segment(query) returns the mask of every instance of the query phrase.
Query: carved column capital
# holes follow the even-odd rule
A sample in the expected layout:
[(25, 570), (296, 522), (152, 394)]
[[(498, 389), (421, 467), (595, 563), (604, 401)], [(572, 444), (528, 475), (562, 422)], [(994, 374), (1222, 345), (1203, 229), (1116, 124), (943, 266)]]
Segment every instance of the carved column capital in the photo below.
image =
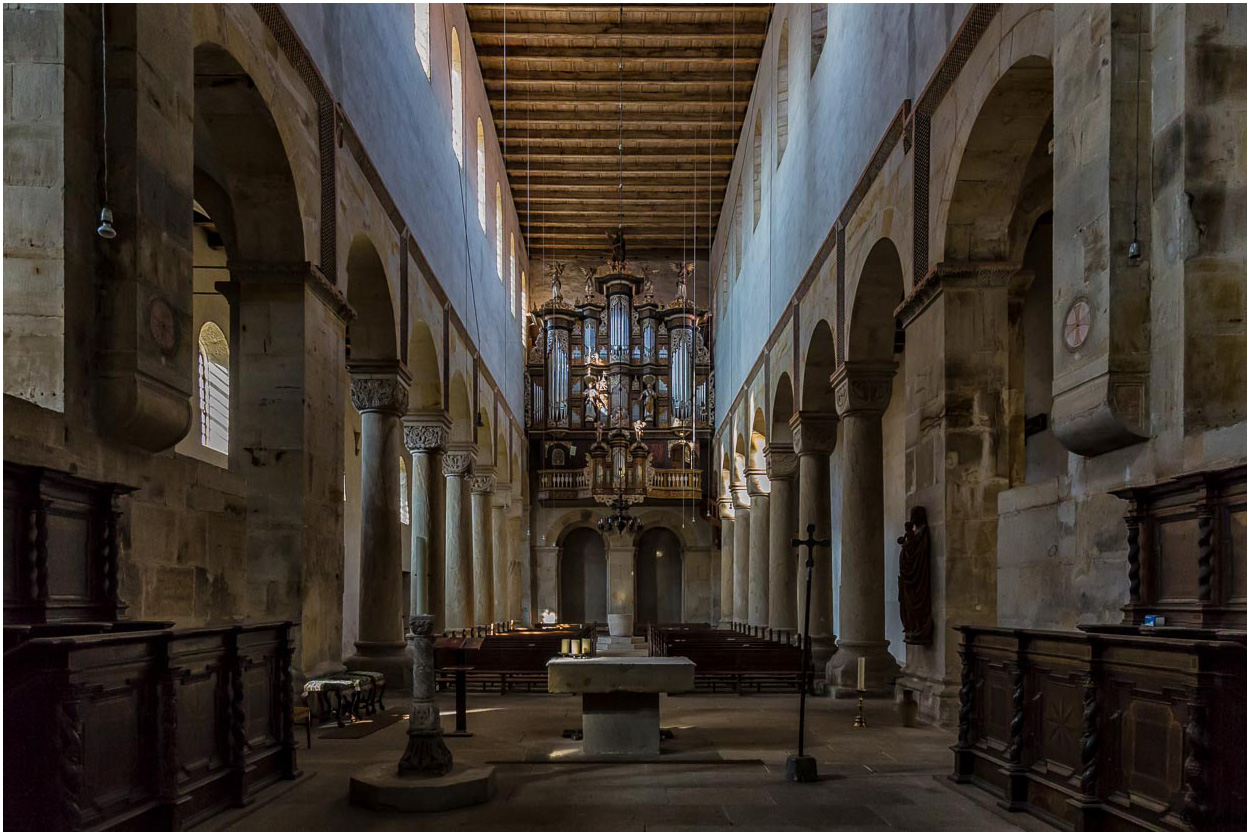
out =
[(471, 492), (475, 494), (490, 494), (495, 490), (496, 478), (492, 469), (489, 468), (475, 469), (471, 482)]
[(444, 414), (440, 412), (427, 414), (406, 414), (403, 419), (404, 446), (412, 453), (425, 452), (437, 452), (445, 449), (449, 440), (450, 432), (450, 419)]
[(735, 483), (731, 488), (733, 501), (735, 509), (740, 510), (750, 510), (750, 500), (745, 483)]
[(789, 421), (794, 450), (799, 456), (814, 454), (828, 454), (833, 451), (836, 440), (836, 430), (838, 419), (835, 414), (799, 411), (795, 413)]
[(411, 378), (406, 368), (399, 362), (353, 364), (350, 368), (351, 376), (351, 399), (354, 407), (361, 413), (381, 412), (400, 417), (408, 410), (408, 388)]
[(892, 389), (892, 379), (897, 369), (897, 363), (888, 362), (850, 362), (842, 364), (831, 377), (830, 381), (834, 391), (835, 405), (839, 417), (862, 414), (880, 416), (889, 405)]
[(472, 473), (475, 457), (474, 452), (470, 449), (450, 449), (443, 456), (442, 464), (444, 477), (464, 477)]
[(746, 491), (749, 496), (768, 496), (771, 489), (767, 472), (764, 468), (756, 469), (753, 468), (746, 471)]
[(767, 471), (770, 480), (778, 481), (789, 480), (797, 475), (798, 467), (798, 459), (793, 447), (786, 445), (771, 444), (763, 451), (768, 464)]
[(733, 521), (735, 514), (733, 499), (729, 496), (723, 496), (718, 499), (719, 515), (722, 520)]

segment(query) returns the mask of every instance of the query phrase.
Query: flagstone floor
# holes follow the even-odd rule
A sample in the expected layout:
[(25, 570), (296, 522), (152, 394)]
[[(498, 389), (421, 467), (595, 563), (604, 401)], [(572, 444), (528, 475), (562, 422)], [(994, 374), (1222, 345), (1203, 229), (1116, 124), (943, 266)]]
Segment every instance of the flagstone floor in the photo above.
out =
[[(796, 745), (797, 696), (691, 695), (661, 698), (661, 725), (674, 731), (659, 762), (648, 764), (600, 764), (574, 761), (578, 744), (561, 739), (562, 730), (580, 727), (580, 700), (575, 697), (543, 694), (470, 694), (468, 724), (473, 737), (447, 740), (458, 763), (495, 763), (497, 792), (492, 802), (481, 806), (435, 814), (380, 813), (353, 807), (348, 802), (348, 777), (358, 769), (376, 762), (397, 762), (406, 742), (404, 720), (359, 739), (314, 739), (312, 750), (303, 749), (303, 728), (299, 728), (301, 781), (278, 788), (276, 797), (209, 822), (208, 828), (239, 830), (490, 830), (1038, 830), (1046, 828), (1033, 818), (1000, 811), (990, 799), (972, 798), (949, 784), (952, 733), (928, 727), (902, 728), (891, 701), (867, 702), (868, 729), (853, 729), (854, 702), (819, 698), (808, 701), (808, 751), (818, 758), (821, 782), (797, 785), (784, 781), (784, 760)], [(439, 694), (445, 728), (454, 723), (450, 696)]]

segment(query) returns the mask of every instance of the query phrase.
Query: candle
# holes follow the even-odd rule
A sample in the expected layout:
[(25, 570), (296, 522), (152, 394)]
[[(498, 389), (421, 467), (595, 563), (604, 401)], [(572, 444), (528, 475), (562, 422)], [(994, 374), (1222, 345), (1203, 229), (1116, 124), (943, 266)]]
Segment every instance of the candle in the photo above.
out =
[(570, 639), (566, 639), (562, 639), (561, 652), (564, 655), (570, 655)]
[(591, 639), (581, 639), (581, 651), (583, 655), (591, 655)]
[(858, 657), (858, 663), (857, 690), (862, 692), (866, 690), (865, 682), (866, 664), (866, 657)]

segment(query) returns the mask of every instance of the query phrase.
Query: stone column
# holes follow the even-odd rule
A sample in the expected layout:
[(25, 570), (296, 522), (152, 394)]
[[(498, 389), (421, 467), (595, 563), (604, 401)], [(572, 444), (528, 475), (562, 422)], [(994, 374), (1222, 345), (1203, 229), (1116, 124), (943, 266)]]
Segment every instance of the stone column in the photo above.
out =
[(719, 626), (724, 629), (732, 628), (733, 622), (734, 578), (734, 508), (732, 498), (725, 496), (718, 500), (721, 523), (721, 553)]
[[(837, 419), (834, 414), (798, 412), (790, 420), (792, 436), (799, 463), (799, 512), (796, 526), (804, 532), (809, 524), (816, 524), (815, 539), (831, 538), (830, 485), (830, 458), (836, 438)], [(814, 561), (812, 585), (810, 626), (813, 666), (819, 676), (835, 652), (832, 607), (832, 557), (830, 548), (818, 547), (813, 552)], [(804, 615), (802, 604), (805, 576), (799, 574), (800, 559), (793, 561), (796, 574), (796, 608), (798, 625), (801, 631)]]
[(881, 417), (889, 403), (892, 378), (897, 366), (892, 362), (860, 362), (843, 364), (833, 376), (835, 399), (841, 424), (841, 439), (844, 457), (840, 538), (841, 542), (840, 637), (837, 654), (829, 666), (828, 679), (838, 695), (853, 695), (856, 686), (858, 658), (865, 657), (867, 690), (880, 695), (891, 694), (900, 668), (888, 650), (889, 643), (885, 638), (883, 463)]
[(520, 508), (520, 501), (514, 497), (512, 504), (512, 510), (508, 518), (506, 542), (508, 563), (507, 576), (507, 619), (524, 623), (523, 612), (523, 577), (521, 557), (522, 549), (521, 538), (522, 516), (523, 512)]
[(508, 620), (509, 547), (508, 542), (508, 531), (509, 525), (508, 514), (510, 507), (511, 489), (509, 484), (498, 484), (491, 498), (492, 548), (492, 576), (493, 584), (492, 595), (491, 622), (503, 622)]
[(410, 647), (413, 683), (410, 709), (407, 747), (398, 765), (399, 775), (441, 776), (451, 771), (453, 764), (452, 756), (443, 739), (439, 710), (435, 701), (436, 676), (432, 646), (435, 619), (429, 615), (417, 615), (410, 618)]
[(607, 543), (608, 607), (610, 633), (612, 637), (628, 637), (633, 631), (635, 608), (634, 534), (630, 533), (610, 533), (605, 536)]
[(450, 420), (444, 413), (410, 414), (403, 418), (404, 443), (412, 458), (411, 489), (411, 525), (410, 611), (413, 615), (428, 614), (434, 618), (433, 632), (440, 633), (444, 619), (443, 607), (444, 503), (442, 461), (450, 427)]
[(795, 548), (791, 546), (792, 539), (799, 535), (795, 519), (793, 484), (798, 468), (798, 459), (791, 446), (772, 444), (766, 451), (770, 484), (769, 508), (768, 589), (768, 627), (791, 634), (798, 629), (797, 599), (799, 568)]
[(471, 480), (472, 504), (472, 553), (473, 623), (479, 626), (488, 624), (492, 622), (494, 589), (493, 584), (492, 500), (495, 484), (493, 468), (477, 468)]
[(749, 618), (749, 572), (750, 550), (750, 499), (747, 493), (745, 484), (739, 483), (732, 486), (735, 513), (734, 526), (734, 575), (733, 618), (734, 624), (740, 627), (747, 625)]
[(762, 628), (767, 627), (769, 622), (769, 583), (770, 489), (766, 470), (747, 470), (747, 491), (750, 503), (750, 549), (748, 563), (748, 624), (753, 627)]
[(399, 466), (402, 453), (401, 417), (407, 409), (409, 375), (402, 365), (392, 362), (354, 365), (352, 369), (351, 399), (361, 416), (361, 543), (359, 625), (356, 655), (346, 660), (348, 668), (375, 669), (402, 683), (411, 672), (407, 669), (402, 618), (402, 527), (399, 516)]
[(469, 509), (467, 499), (467, 481), (473, 468), (474, 450), (470, 447), (450, 448), (443, 458), (443, 473), (445, 477), (445, 551), (444, 585), (445, 630), (466, 629), (473, 625), (472, 565), (470, 560)]
[(558, 580), (559, 547), (554, 545), (534, 546), (535, 560), (534, 570), (535, 574), (535, 590), (536, 598), (532, 615), (534, 621), (541, 621), (545, 612), (553, 612), (557, 614), (557, 619), (562, 620), (564, 613), (560, 612)]

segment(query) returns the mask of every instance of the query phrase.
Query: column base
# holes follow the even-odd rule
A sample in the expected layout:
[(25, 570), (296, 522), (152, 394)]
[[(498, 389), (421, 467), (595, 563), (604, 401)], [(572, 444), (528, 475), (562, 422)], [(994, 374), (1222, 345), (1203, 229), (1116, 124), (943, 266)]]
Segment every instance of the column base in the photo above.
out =
[(360, 670), (380, 672), (385, 675), (388, 693), (411, 692), (412, 684), (412, 660), (405, 643), (379, 642), (355, 642), (357, 653), (344, 659), (343, 663), (348, 671)]
[(904, 690), (913, 691), (918, 707), (917, 713), (919, 721), (936, 726), (958, 728), (959, 694), (959, 681), (955, 680), (948, 682), (941, 679), (913, 673), (905, 668), (895, 684), (895, 695), (897, 700), (902, 700)]
[(831, 695), (836, 698), (852, 698), (858, 696), (858, 660), (861, 656), (867, 659), (865, 697), (894, 696), (894, 683), (900, 674), (900, 666), (888, 650), (888, 641), (875, 642), (855, 643), (845, 642), (839, 643), (837, 654), (828, 663), (826, 673)]
[(828, 668), (839, 649), (835, 636), (827, 637), (813, 637), (811, 662), (814, 675), (819, 687), (820, 683), (828, 680)]

